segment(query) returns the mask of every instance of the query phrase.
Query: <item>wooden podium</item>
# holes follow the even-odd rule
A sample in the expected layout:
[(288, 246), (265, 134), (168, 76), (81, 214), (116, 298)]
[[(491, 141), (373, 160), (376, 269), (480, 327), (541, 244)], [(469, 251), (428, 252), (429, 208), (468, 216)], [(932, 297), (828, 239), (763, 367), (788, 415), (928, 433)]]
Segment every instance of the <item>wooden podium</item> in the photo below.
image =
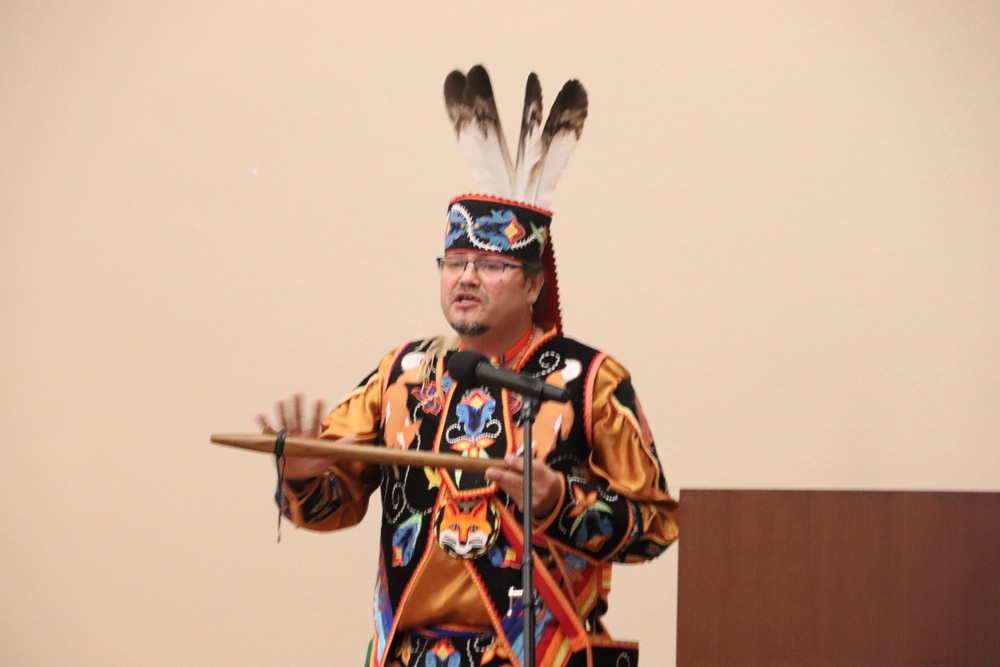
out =
[(1000, 665), (1000, 493), (861, 491), (772, 491), (684, 489), (681, 493), (678, 606), (677, 667), (827, 666), (888, 667), (941, 665), (967, 667)]

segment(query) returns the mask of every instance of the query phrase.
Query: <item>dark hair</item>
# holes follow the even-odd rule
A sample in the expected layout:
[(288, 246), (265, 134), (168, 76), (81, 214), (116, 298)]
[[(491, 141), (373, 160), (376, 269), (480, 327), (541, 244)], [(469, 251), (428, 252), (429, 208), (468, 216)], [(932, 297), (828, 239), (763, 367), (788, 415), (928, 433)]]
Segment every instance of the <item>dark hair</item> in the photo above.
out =
[(526, 278), (530, 279), (542, 272), (544, 269), (543, 263), (539, 260), (537, 261), (527, 261), (523, 263), (523, 272)]

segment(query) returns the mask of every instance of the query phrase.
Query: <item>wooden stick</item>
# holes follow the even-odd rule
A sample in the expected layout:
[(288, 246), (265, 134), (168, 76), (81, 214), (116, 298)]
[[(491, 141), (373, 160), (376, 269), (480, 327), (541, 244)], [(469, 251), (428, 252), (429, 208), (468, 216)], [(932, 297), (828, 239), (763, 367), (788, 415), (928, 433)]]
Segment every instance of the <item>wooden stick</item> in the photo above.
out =
[[(459, 469), (482, 474), (490, 467), (507, 468), (503, 459), (465, 457), (457, 454), (398, 449), (348, 442), (296, 437), (286, 437), (283, 454), (295, 457), (312, 457), (347, 460), (357, 460), (379, 464), (454, 469)], [(213, 434), (209, 437), (212, 443), (273, 454), (277, 435), (265, 434), (232, 434)]]

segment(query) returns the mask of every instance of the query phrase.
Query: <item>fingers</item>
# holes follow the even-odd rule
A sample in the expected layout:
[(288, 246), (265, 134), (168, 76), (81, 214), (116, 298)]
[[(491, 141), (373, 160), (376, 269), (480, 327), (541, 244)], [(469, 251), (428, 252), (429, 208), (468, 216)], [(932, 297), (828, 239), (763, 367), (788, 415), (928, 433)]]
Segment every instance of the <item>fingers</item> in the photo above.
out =
[(284, 400), (277, 401), (275, 406), (279, 421), (281, 425), (281, 429), (287, 432), (290, 430), (288, 416), (286, 415), (285, 404)]
[(512, 471), (497, 467), (491, 467), (486, 470), (484, 477), (489, 481), (495, 482), (502, 487), (518, 482), (524, 478), (521, 473)]
[(302, 394), (296, 394), (287, 402), (283, 400), (277, 402), (276, 406), (282, 426), (282, 429), (289, 433), (301, 433), (302, 417), (301, 406), (302, 398)]
[[(562, 477), (543, 462), (532, 460), (532, 515), (536, 517), (545, 517), (553, 510), (562, 494)], [(524, 510), (524, 457), (509, 455), (504, 459), (508, 468), (492, 467), (485, 472), (486, 479), (496, 483), (515, 503), (519, 509)]]
[[(304, 398), (302, 394), (295, 394), (290, 399), (275, 401), (275, 411), (280, 429), (290, 434), (303, 435), (317, 438), (322, 431), (322, 422), (325, 415), (325, 405), (322, 399), (316, 400), (314, 406), (314, 413), (310, 423), (312, 428), (308, 431), (304, 430), (307, 420), (303, 414), (303, 406)], [(272, 426), (264, 415), (260, 414), (256, 418), (265, 433), (277, 433), (276, 429)]]
[(317, 436), (321, 433), (322, 425), (322, 421), (325, 414), (324, 402), (321, 398), (315, 402), (313, 423), (312, 428), (312, 433)]
[(485, 477), (488, 481), (495, 482), (515, 503), (519, 508), (523, 509), (524, 471), (524, 458), (511, 455), (507, 455), (504, 460), (508, 468), (492, 467), (486, 470)]
[(486, 470), (485, 476), (488, 481), (495, 482), (515, 503), (521, 509), (523, 505), (523, 476), (521, 473), (496, 467), (492, 467)]
[(262, 429), (262, 432), (266, 434), (270, 434), (275, 432), (267, 420), (264, 414), (258, 414), (257, 417), (258, 422)]
[(509, 453), (504, 460), (507, 468), (499, 467), (492, 467), (486, 470), (485, 476), (487, 480), (495, 482), (509, 494), (513, 495), (519, 489), (523, 488), (524, 458)]
[(523, 473), (524, 469), (524, 460), (523, 456), (517, 456), (513, 454), (507, 454), (504, 460), (509, 469), (517, 472), (518, 473)]

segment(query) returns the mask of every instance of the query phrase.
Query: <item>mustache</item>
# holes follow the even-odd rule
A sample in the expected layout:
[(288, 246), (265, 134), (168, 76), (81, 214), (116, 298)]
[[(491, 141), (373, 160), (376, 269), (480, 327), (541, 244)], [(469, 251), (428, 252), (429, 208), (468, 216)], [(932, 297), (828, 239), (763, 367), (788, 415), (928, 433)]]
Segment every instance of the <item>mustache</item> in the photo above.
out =
[(473, 297), (484, 302), (486, 301), (486, 294), (480, 290), (465, 288), (455, 288), (450, 294), (450, 300), (454, 301), (461, 297), (466, 297), (464, 296)]

